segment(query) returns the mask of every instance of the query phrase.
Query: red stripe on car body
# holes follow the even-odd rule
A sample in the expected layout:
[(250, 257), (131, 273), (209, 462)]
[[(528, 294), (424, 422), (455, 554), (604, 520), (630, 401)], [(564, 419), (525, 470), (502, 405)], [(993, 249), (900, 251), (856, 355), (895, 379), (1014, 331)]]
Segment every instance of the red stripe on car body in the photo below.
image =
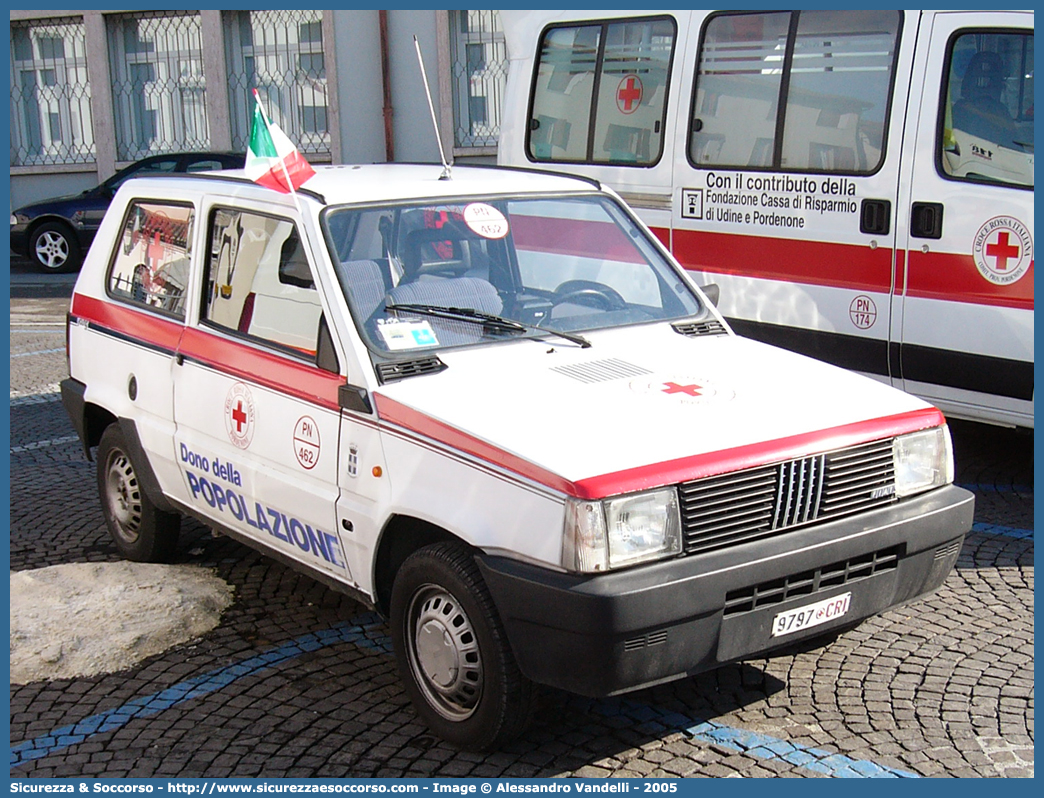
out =
[(572, 481), (545, 468), (379, 393), (374, 396), (380, 421), (399, 426), (476, 458), (500, 467), (572, 497), (590, 500), (643, 490), (806, 456), (941, 425), (946, 422), (941, 412), (932, 407), (788, 437), (678, 459)]
[(338, 389), (344, 382), (344, 378), (303, 362), (298, 362), (280, 355), (197, 328), (186, 327), (181, 324), (132, 307), (103, 301), (76, 293), (72, 305), (73, 315), (142, 343), (180, 354), (230, 376), (247, 381), (328, 409), (339, 410)]

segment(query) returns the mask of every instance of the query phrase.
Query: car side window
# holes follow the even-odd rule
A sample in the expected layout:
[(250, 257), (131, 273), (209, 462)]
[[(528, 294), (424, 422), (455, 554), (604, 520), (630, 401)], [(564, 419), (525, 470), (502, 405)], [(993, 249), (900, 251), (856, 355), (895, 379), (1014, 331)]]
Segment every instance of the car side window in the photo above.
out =
[(114, 191), (127, 180), (132, 178), (152, 176), (162, 174), (168, 174), (177, 171), (178, 162), (177, 158), (149, 161), (139, 164), (137, 168), (133, 168), (122, 174), (112, 181), (107, 184), (112, 191)]
[(1034, 164), (1033, 31), (961, 31), (950, 43), (944, 79), (943, 104), (938, 154), (940, 168), (944, 175), (954, 179), (1005, 184), (1029, 188), (1034, 186), (1033, 168)]
[(206, 159), (191, 160), (187, 162), (185, 171), (189, 173), (217, 170), (227, 168), (220, 160), (212, 158)]
[(127, 213), (108, 273), (106, 283), (109, 294), (117, 299), (184, 319), (185, 292), (188, 282), (193, 230), (194, 210), (192, 205), (146, 200), (132, 202)]
[(307, 255), (298, 230), (291, 220), (245, 211), (219, 208), (211, 212), (208, 263), (201, 317), (204, 322), (237, 334), (244, 335), (282, 350), (315, 361), (322, 308)]
[(823, 10), (819, 11), (712, 14), (702, 33), (689, 132), (689, 161), (696, 167), (728, 166), (852, 174), (873, 174), (883, 162), (887, 122), (902, 16), (898, 11)]
[(588, 162), (632, 166), (651, 166), (658, 162), (663, 150), (668, 82), (675, 39), (675, 21), (660, 17), (623, 20), (574, 26), (558, 26), (548, 29), (542, 37), (534, 82), (532, 108), (527, 143), (530, 158), (536, 161)]

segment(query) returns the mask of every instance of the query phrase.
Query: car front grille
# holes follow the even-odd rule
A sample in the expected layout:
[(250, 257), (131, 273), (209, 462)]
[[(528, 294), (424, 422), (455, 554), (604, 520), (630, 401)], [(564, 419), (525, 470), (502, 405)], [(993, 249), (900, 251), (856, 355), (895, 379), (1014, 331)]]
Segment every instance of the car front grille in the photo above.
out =
[(895, 501), (892, 439), (886, 439), (817, 455), (696, 480), (679, 485), (685, 553), (696, 553), (723, 548), (776, 534), (783, 531), (857, 513)]

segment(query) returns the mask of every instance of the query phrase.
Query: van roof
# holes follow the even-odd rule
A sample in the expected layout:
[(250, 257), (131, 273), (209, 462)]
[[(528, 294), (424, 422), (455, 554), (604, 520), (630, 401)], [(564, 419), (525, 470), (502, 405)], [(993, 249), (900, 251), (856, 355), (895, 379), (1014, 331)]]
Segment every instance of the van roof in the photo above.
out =
[[(443, 171), (441, 164), (413, 164), (394, 163), (358, 165), (314, 165), (315, 173), (297, 193), (329, 205), (496, 194), (557, 193), (588, 192), (601, 189), (599, 182), (587, 178), (542, 170), (505, 167), (491, 165), (454, 166), (449, 179), (439, 179)], [(169, 175), (157, 178), (169, 186), (169, 179), (232, 182), (254, 186), (242, 169), (203, 172), (182, 176)], [(138, 185), (152, 177), (126, 181)]]

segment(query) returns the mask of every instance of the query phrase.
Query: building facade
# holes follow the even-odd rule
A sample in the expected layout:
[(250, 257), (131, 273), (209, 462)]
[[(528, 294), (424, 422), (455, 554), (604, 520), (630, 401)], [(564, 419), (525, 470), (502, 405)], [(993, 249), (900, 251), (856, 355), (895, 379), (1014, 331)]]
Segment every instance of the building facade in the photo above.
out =
[(45, 11), (11, 10), (10, 207), (91, 187), (126, 165), (148, 155), (182, 151), (219, 150), (245, 151), (256, 88), (269, 114), (313, 163), (357, 163), (392, 161), (439, 161), (439, 152), (417, 60), (414, 35), (420, 45), (444, 148), (456, 159), (494, 160), (507, 62), (497, 11), (378, 10), (144, 11)]

